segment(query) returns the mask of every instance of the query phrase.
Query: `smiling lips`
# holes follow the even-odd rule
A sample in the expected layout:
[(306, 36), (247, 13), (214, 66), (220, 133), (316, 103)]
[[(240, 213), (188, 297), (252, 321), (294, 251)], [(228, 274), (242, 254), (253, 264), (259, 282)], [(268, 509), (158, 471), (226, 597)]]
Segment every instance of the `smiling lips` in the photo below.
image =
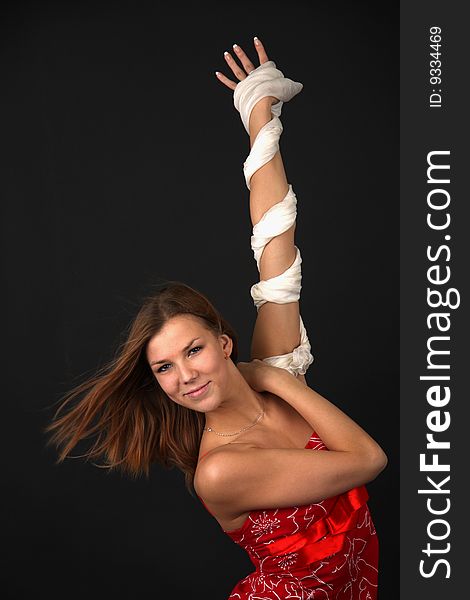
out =
[(185, 395), (187, 395), (193, 398), (199, 397), (201, 395), (206, 391), (210, 382), (208, 382), (208, 383), (201, 387), (191, 392), (186, 393)]

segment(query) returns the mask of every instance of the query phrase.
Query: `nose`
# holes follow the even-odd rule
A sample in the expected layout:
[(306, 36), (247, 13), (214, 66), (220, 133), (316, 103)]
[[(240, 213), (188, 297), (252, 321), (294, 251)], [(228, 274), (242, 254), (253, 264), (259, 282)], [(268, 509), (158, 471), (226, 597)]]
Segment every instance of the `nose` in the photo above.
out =
[(180, 373), (183, 383), (187, 384), (196, 379), (198, 374), (196, 369), (194, 369), (192, 365), (187, 364), (183, 364), (180, 368)]

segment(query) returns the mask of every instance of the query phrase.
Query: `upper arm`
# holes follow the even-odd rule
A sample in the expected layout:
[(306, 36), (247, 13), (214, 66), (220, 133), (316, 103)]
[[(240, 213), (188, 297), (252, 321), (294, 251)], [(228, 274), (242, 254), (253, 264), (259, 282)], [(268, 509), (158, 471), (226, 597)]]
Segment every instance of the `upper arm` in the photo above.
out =
[(252, 360), (256, 358), (261, 360), (268, 357), (291, 353), (300, 344), (300, 326), (299, 301), (282, 304), (266, 301), (258, 310), (252, 337), (250, 354)]
[(379, 457), (361, 452), (352, 452), (305, 449), (278, 449), (249, 447), (242, 450), (227, 450), (216, 452), (204, 461), (199, 477), (201, 492), (210, 504), (237, 515), (247, 511), (268, 508), (278, 508), (304, 505), (321, 501), (373, 480), (384, 467)]

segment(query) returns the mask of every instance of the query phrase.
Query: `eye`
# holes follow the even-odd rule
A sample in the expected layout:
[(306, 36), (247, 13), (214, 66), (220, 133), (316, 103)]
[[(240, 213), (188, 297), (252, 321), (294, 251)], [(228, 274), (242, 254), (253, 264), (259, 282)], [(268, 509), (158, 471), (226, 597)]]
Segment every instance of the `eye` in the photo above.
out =
[[(157, 370), (158, 373), (162, 373), (167, 371), (166, 367), (168, 366), (168, 363), (167, 363), (163, 365)], [(197, 350), (198, 351), (202, 349), (202, 346), (197, 346), (189, 350), (189, 354), (193, 353), (192, 352)]]

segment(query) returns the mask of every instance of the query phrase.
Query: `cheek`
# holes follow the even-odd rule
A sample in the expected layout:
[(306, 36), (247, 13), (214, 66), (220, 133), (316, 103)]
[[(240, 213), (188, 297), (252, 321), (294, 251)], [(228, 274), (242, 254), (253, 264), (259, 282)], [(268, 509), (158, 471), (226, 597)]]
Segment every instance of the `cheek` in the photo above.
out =
[(218, 372), (222, 372), (224, 367), (225, 360), (220, 360), (220, 357), (213, 353), (205, 363), (206, 369), (207, 371)]
[(227, 362), (224, 358), (223, 355), (218, 347), (211, 348), (208, 351), (200, 356), (201, 366), (205, 363), (207, 370), (218, 371), (218, 372), (223, 371), (225, 367)]
[(156, 377), (158, 383), (161, 388), (165, 393), (169, 394), (173, 394), (175, 389), (176, 389), (175, 382), (175, 378), (170, 376), (170, 373), (166, 376)]

